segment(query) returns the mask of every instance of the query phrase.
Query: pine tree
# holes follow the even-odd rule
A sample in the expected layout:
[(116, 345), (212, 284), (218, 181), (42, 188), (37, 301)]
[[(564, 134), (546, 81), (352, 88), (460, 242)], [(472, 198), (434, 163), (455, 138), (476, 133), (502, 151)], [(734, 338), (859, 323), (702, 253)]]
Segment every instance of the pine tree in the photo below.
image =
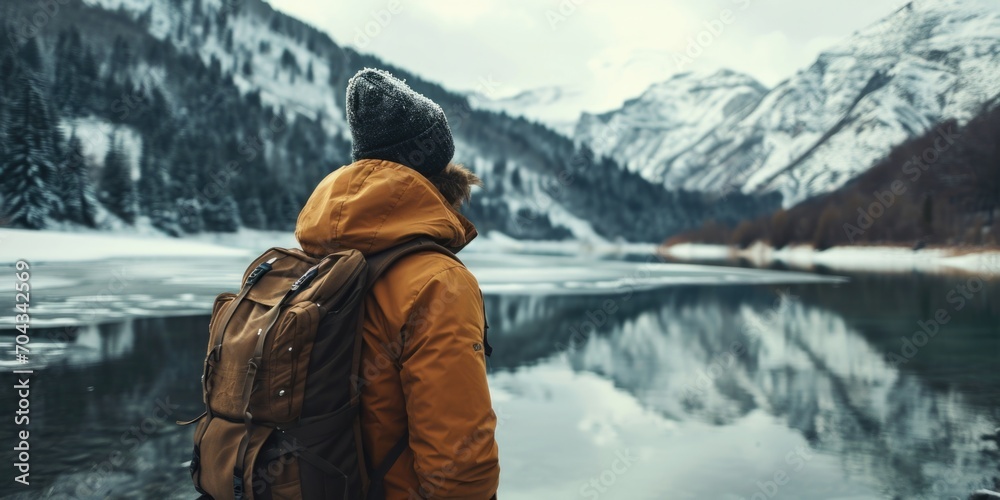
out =
[(84, 46), (78, 70), (78, 80), (79, 103), (75, 106), (81, 114), (88, 110), (97, 110), (102, 108), (105, 104), (102, 100), (98, 64), (93, 51)]
[(199, 190), (203, 184), (204, 171), (201, 167), (205, 162), (198, 157), (198, 144), (197, 137), (188, 130), (176, 134), (171, 147), (170, 157), (171, 173), (173, 180), (170, 185), (170, 192), (176, 208), (178, 228), (185, 233), (193, 234), (201, 232), (204, 228), (202, 215), (204, 207), (202, 201), (204, 197)]
[(178, 213), (178, 228), (185, 233), (192, 234), (197, 234), (204, 230), (204, 223), (202, 217), (202, 207), (200, 203), (197, 199), (186, 198), (178, 201), (177, 207)]
[(264, 212), (263, 206), (257, 197), (247, 198), (241, 205), (240, 210), (240, 217), (246, 227), (257, 229), (267, 229), (267, 219)]
[(931, 238), (933, 235), (934, 219), (934, 214), (933, 199), (931, 193), (926, 193), (923, 202), (921, 220), (921, 227), (924, 238)]
[(268, 228), (274, 230), (287, 230), (293, 227), (300, 205), (295, 202), (287, 189), (279, 184), (274, 185), (276, 189), (270, 191), (263, 201), (265, 214), (268, 222)]
[(100, 179), (98, 200), (112, 213), (128, 224), (134, 224), (137, 215), (136, 190), (131, 175), (131, 169), (119, 143), (113, 143), (107, 152)]
[(42, 59), (41, 52), (35, 37), (31, 37), (20, 49), (19, 54), (19, 58), (26, 68), (30, 69), (32, 71), (39, 72), (42, 68)]
[(120, 35), (114, 39), (110, 61), (111, 69), (111, 73), (119, 73), (128, 69), (131, 64), (133, 58), (133, 54), (129, 43), (125, 38)]
[(18, 81), (15, 98), (10, 111), (11, 120), (7, 134), (8, 147), (0, 171), (4, 172), (0, 179), (0, 197), (3, 201), (3, 217), (8, 224), (21, 227), (36, 229), (44, 228), (52, 216), (61, 212), (62, 204), (54, 188), (56, 178), (51, 117), (44, 99), (40, 83), (32, 75), (23, 75)]
[(215, 198), (211, 199), (205, 201), (205, 208), (202, 215), (205, 225), (205, 230), (209, 231), (226, 232), (234, 232), (238, 230), (240, 225), (239, 214), (239, 209), (236, 203), (229, 194), (221, 194)]
[(55, 51), (55, 83), (53, 89), (53, 100), (55, 104), (55, 109), (71, 115), (81, 115), (84, 109), (82, 85), (86, 84), (85, 80), (89, 76), (81, 74), (85, 61), (81, 36), (76, 27), (72, 27), (68, 30), (60, 32)]
[(137, 184), (139, 205), (139, 212), (143, 215), (151, 216), (155, 209), (158, 199), (165, 195), (162, 188), (166, 182), (160, 174), (160, 170), (152, 156), (148, 143), (144, 143), (139, 165), (140, 173), (140, 177)]
[[(3, 58), (0, 58), (0, 146), (1, 148), (6, 141), (6, 137), (5, 133), (7, 124), (7, 119), (8, 97), (9, 87), (4, 84), (5, 77), (2, 73), (4, 65)], [(0, 153), (4, 152), (1, 149)], [(1, 155), (0, 158), (4, 158)]]
[[(6, 168), (6, 160), (8, 157), (8, 131), (10, 127), (7, 108), (7, 100), (5, 96), (2, 92), (4, 89), (0, 85), (0, 169)], [(5, 210), (5, 195), (3, 191), (4, 187), (0, 178), (0, 226), (6, 223), (4, 214)]]
[(96, 201), (89, 177), (89, 168), (84, 157), (82, 143), (74, 132), (69, 139), (61, 174), (62, 181), (60, 193), (64, 204), (63, 212), (66, 220), (90, 227), (96, 227)]
[(145, 30), (148, 30), (152, 23), (152, 6), (149, 6), (136, 20), (138, 25)]
[(13, 89), (16, 79), (17, 69), (17, 63), (14, 55), (7, 50), (0, 59), (0, 98), (6, 100), (13, 95), (9, 92)]
[(153, 226), (175, 236), (179, 235), (177, 215), (171, 202), (168, 176), (166, 171), (163, 167), (162, 162), (154, 156), (148, 147), (144, 147), (142, 157), (140, 161), (140, 178), (138, 183), (139, 203), (141, 213), (149, 217)]

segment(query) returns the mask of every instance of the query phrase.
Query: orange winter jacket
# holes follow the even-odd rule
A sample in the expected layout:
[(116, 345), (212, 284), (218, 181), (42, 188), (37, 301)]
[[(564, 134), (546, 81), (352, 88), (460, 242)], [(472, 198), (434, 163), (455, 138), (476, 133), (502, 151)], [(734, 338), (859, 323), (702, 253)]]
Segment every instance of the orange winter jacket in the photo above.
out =
[[(485, 317), (478, 282), (464, 265), (445, 255), (431, 251), (409, 255), (396, 262), (374, 285), (365, 303), (364, 340), (362, 359), (361, 423), (364, 447), (371, 463), (378, 464), (408, 429), (409, 445), (385, 477), (386, 500), (431, 498), (485, 500), (496, 494), (499, 480), (498, 450), (494, 435), (496, 423), (487, 384), (484, 342)], [(472, 224), (454, 209), (425, 177), (410, 168), (389, 161), (361, 160), (330, 173), (314, 191), (299, 215), (295, 235), (305, 252), (320, 256), (348, 247), (369, 255), (419, 237), (429, 237), (457, 253), (478, 234)]]

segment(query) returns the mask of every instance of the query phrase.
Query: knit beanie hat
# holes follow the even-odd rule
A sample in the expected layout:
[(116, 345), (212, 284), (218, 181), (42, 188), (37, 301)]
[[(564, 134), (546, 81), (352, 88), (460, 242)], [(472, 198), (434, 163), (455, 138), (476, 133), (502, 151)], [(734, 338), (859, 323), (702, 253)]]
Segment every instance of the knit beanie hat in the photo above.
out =
[(347, 88), (347, 118), (353, 139), (352, 155), (354, 161), (362, 159), (376, 159), (392, 161), (409, 167), (428, 177), (440, 172), (448, 165), (454, 155), (454, 143), (443, 109), (428, 98), (414, 91), (402, 81), (383, 70), (364, 68), (350, 79)]

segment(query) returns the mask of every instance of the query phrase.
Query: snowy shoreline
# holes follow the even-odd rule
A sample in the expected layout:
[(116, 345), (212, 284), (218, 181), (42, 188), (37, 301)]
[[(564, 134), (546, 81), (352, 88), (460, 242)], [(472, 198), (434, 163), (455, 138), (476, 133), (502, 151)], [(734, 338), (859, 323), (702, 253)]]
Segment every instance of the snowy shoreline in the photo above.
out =
[(894, 273), (915, 272), (934, 274), (958, 274), (1000, 278), (1000, 251), (958, 248), (931, 248), (916, 250), (903, 247), (879, 246), (835, 247), (820, 252), (808, 245), (799, 245), (778, 249), (759, 243), (744, 249), (729, 246), (692, 243), (682, 243), (659, 248), (660, 254), (668, 258), (684, 261), (732, 262), (743, 259), (758, 267), (767, 267), (778, 262), (797, 270), (809, 271), (821, 267), (837, 271)]
[(82, 262), (116, 258), (181, 257), (249, 257), (249, 250), (189, 239), (181, 239), (150, 235), (104, 233), (96, 231), (80, 232), (44, 231), (0, 228), (0, 264), (10, 264), (22, 259), (30, 263), (41, 262)]
[[(778, 250), (760, 243), (744, 249), (721, 245), (685, 243), (657, 248), (653, 245), (600, 242), (523, 242), (498, 233), (478, 237), (467, 249), (470, 256), (484, 252), (561, 255), (628, 256), (659, 254), (663, 257), (684, 262), (734, 263), (743, 259), (759, 269), (780, 263), (796, 270), (811, 271), (819, 267), (836, 271), (859, 272), (919, 272), (935, 274), (961, 274), (1000, 278), (1000, 251), (953, 248), (932, 248), (915, 251), (909, 248), (884, 246), (836, 247), (821, 252), (805, 245), (787, 247)], [(206, 234), (180, 239), (154, 235), (0, 229), (0, 264), (9, 264), (21, 259), (31, 262), (83, 262), (116, 258), (181, 257), (236, 257), (249, 258), (272, 246), (297, 246), (292, 232), (243, 230), (230, 234)]]
[[(93, 230), (62, 231), (58, 230), (29, 230), (0, 228), (0, 264), (9, 264), (21, 259), (40, 262), (82, 262), (118, 258), (170, 257), (252, 257), (272, 247), (298, 248), (298, 244), (292, 231), (272, 231), (245, 229), (232, 233), (203, 233), (180, 238), (174, 238), (153, 231), (139, 232), (105, 232)], [(487, 234), (480, 234), (465, 250), (464, 254), (501, 253), (564, 256), (593, 256), (597, 257), (656, 256), (657, 244), (610, 242), (602, 240), (523, 241), (492, 230)]]

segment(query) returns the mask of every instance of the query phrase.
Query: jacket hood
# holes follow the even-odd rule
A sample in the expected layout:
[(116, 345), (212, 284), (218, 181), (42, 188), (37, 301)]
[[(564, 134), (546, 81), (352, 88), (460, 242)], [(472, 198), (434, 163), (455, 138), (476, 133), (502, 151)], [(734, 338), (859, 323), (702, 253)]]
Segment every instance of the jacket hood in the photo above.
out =
[(477, 231), (470, 221), (452, 208), (429, 180), (415, 170), (390, 161), (364, 159), (336, 170), (321, 181), (300, 212), (296, 225), (295, 236), (304, 251), (312, 255), (325, 255), (348, 248), (360, 250), (365, 255), (373, 254), (419, 237), (428, 237), (457, 253), (477, 236)]

